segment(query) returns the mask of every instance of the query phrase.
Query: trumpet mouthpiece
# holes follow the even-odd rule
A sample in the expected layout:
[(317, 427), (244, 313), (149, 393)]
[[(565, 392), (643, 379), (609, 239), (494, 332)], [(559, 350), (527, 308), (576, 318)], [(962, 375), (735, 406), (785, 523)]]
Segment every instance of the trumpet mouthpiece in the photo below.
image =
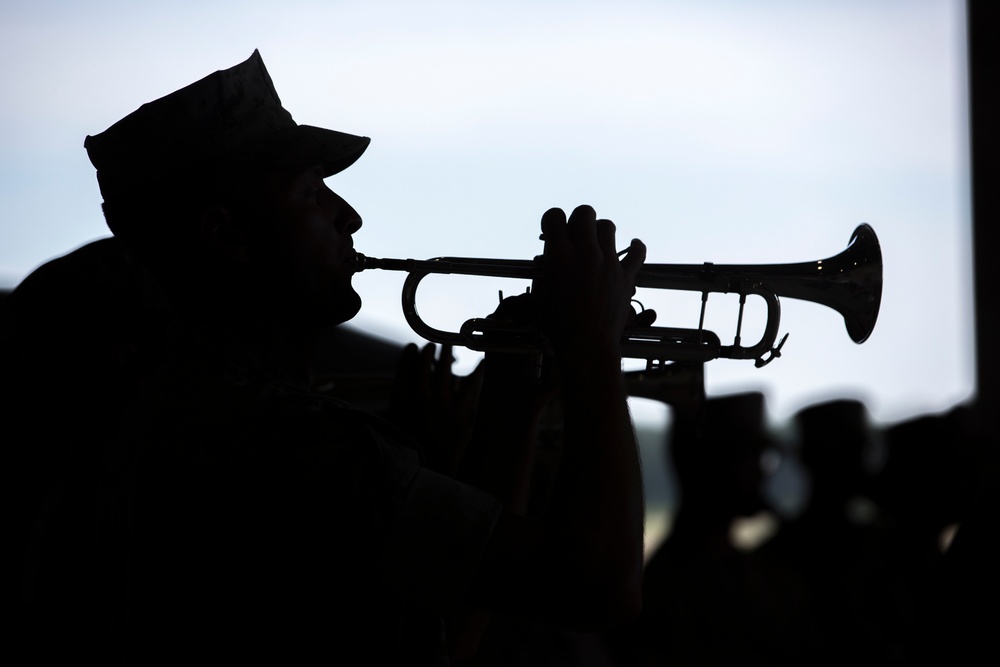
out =
[(360, 272), (366, 270), (389, 268), (385, 266), (386, 260), (376, 258), (367, 256), (359, 252), (355, 252), (355, 271)]
[(377, 269), (399, 271), (409, 271), (413, 269), (414, 261), (408, 260), (370, 257), (356, 251), (355, 256), (355, 272), (360, 272), (366, 270)]

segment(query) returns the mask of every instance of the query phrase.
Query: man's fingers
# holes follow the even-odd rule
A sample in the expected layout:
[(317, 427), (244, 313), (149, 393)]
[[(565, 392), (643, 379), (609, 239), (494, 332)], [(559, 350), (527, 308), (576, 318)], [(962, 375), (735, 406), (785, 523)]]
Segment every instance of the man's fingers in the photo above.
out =
[(434, 366), (434, 377), (435, 389), (443, 396), (449, 396), (453, 385), (453, 376), (451, 371), (454, 360), (453, 350), (451, 344), (442, 344), (437, 362)]
[(454, 361), (453, 346), (450, 344), (442, 344), (438, 358), (438, 364), (450, 369)]
[(543, 214), (541, 221), (542, 236), (540, 237), (545, 241), (544, 252), (547, 254), (551, 252), (551, 248), (565, 240), (566, 236), (566, 216), (564, 210), (557, 208), (551, 208)]
[(604, 257), (609, 258), (617, 255), (615, 243), (616, 225), (609, 219), (598, 219), (595, 209), (588, 205), (580, 205), (574, 209), (568, 219), (562, 209), (557, 208), (549, 209), (542, 217), (542, 239), (546, 241), (546, 254), (551, 254), (556, 247), (561, 247), (563, 242), (568, 240), (576, 247), (581, 249), (596, 246)]
[(416, 379), (419, 390), (425, 394), (430, 391), (435, 352), (435, 347), (433, 343), (428, 343), (420, 350), (418, 372)]
[(616, 229), (615, 225), (611, 220), (603, 219), (596, 220), (596, 237), (603, 257), (608, 258), (617, 257), (617, 252), (615, 242)]
[(620, 260), (628, 281), (634, 284), (636, 277), (644, 262), (646, 257), (646, 247), (639, 239), (633, 239), (624, 258)]
[(654, 324), (656, 317), (656, 312), (651, 309), (647, 309), (635, 315), (630, 325), (634, 327), (648, 327)]
[(396, 370), (397, 377), (402, 378), (411, 378), (415, 376), (418, 362), (418, 349), (417, 345), (410, 343), (405, 346), (397, 361)]
[(597, 219), (596, 212), (590, 205), (581, 205), (574, 209), (567, 222), (567, 235), (572, 242), (579, 247), (597, 243), (597, 234), (596, 227)]

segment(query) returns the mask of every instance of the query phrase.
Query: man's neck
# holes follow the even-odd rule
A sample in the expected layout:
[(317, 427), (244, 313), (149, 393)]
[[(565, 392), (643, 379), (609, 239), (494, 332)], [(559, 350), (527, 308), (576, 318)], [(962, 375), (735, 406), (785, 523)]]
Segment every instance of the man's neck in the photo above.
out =
[(311, 384), (313, 361), (320, 338), (321, 330), (318, 326), (309, 326), (296, 322), (292, 319), (254, 308), (238, 308), (230, 302), (216, 306), (208, 306), (188, 309), (180, 321), (197, 329), (206, 328), (224, 332), (227, 337), (249, 349), (257, 349), (275, 363), (279, 364), (305, 384)]

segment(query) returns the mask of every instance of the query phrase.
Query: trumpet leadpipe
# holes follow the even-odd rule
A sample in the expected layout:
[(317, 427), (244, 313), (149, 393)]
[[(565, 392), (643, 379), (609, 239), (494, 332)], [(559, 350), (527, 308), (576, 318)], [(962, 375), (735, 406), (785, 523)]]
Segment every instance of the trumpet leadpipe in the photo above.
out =
[(543, 275), (542, 265), (537, 260), (522, 260), (442, 257), (425, 260), (382, 258), (369, 257), (361, 253), (356, 253), (356, 272), (373, 269), (399, 271), (415, 274), (444, 274), (475, 275), (487, 277), (516, 278), (534, 279)]

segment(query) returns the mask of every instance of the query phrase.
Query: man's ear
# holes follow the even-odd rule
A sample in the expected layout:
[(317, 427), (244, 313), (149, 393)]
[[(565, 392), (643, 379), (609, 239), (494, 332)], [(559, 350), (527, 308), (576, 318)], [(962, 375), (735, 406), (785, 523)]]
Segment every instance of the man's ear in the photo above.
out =
[(220, 258), (244, 264), (251, 262), (252, 254), (249, 240), (237, 218), (229, 208), (219, 205), (214, 205), (203, 210), (199, 219), (199, 231), (203, 245), (210, 253)]

